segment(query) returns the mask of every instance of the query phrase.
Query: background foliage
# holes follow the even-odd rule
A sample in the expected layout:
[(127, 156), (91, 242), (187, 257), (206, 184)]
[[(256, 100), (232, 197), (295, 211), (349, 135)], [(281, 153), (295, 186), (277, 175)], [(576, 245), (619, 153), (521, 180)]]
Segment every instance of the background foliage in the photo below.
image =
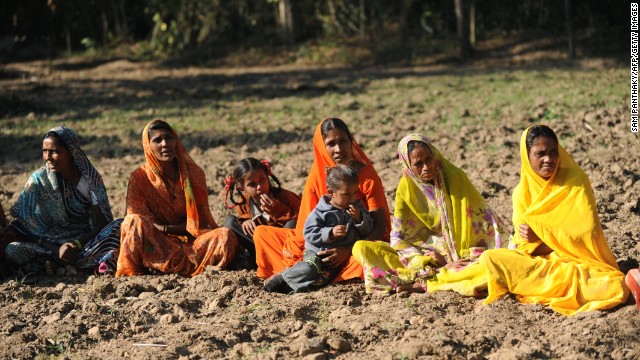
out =
[[(78, 51), (94, 51), (135, 44), (134, 54), (144, 57), (178, 57), (187, 55), (202, 58), (223, 55), (235, 49), (262, 48), (326, 42), (342, 45), (355, 43), (366, 46), (394, 43), (386, 49), (392, 52), (404, 48), (444, 39), (456, 43), (456, 16), (454, 0), (151, 0), (5, 0), (0, 3), (0, 56), (12, 59), (47, 57)], [(566, 36), (565, 1), (547, 0), (464, 0), (465, 14), (475, 7), (475, 37), (480, 40), (510, 32), (536, 37), (541, 33), (561, 38)], [(594, 49), (611, 54), (624, 54), (628, 41), (627, 21), (629, 9), (625, 1), (606, 2), (595, 0), (569, 1), (573, 9), (571, 18), (577, 41), (589, 51)], [(287, 28), (282, 21), (282, 11), (286, 6), (291, 12), (291, 26)]]

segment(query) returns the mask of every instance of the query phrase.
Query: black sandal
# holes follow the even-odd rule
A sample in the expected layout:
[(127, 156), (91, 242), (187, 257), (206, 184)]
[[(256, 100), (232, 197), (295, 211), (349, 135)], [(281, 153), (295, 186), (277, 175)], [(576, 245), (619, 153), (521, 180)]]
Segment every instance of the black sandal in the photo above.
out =
[(286, 282), (283, 277), (281, 273), (278, 273), (265, 280), (263, 287), (263, 290), (270, 292), (276, 292), (286, 294), (293, 292), (293, 290)]

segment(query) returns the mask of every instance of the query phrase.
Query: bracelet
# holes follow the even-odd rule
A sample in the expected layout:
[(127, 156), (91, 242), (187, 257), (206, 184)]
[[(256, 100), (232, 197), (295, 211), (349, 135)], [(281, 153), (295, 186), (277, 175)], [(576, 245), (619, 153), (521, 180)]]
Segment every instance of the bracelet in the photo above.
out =
[(72, 242), (75, 243), (78, 247), (79, 249), (83, 249), (83, 246), (79, 239), (76, 239)]

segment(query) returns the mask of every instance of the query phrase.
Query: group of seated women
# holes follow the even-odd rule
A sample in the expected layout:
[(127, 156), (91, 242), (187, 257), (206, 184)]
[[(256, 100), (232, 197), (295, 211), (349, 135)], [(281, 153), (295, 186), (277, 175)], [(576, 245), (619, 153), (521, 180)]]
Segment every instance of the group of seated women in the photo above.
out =
[[(612, 308), (626, 302), (630, 290), (638, 290), (637, 270), (622, 274), (604, 236), (589, 179), (558, 141), (555, 132), (540, 124), (524, 130), (520, 143), (521, 168), (520, 181), (513, 193), (513, 225), (516, 231), (513, 236), (461, 169), (449, 162), (427, 138), (420, 134), (409, 134), (398, 143), (401, 178), (396, 191), (394, 214), (390, 215), (382, 183), (374, 167), (342, 119), (328, 117), (317, 125), (313, 140), (314, 159), (301, 197), (281, 187), (268, 162), (244, 158), (225, 182), (225, 206), (230, 199), (238, 214), (227, 218), (220, 228), (210, 212), (205, 172), (191, 159), (172, 127), (161, 119), (150, 122), (141, 133), (145, 162), (130, 175), (124, 219), (114, 220), (101, 176), (79, 146), (75, 132), (61, 125), (45, 133), (42, 150), (45, 165), (32, 174), (15, 204), (11, 208), (12, 222), (5, 226), (4, 211), (0, 211), (0, 258), (3, 272), (16, 271), (23, 282), (33, 281), (39, 273), (62, 273), (60, 269), (75, 269), (124, 276), (174, 272), (188, 277), (202, 273), (207, 265), (222, 269), (238, 266), (238, 259), (245, 257), (247, 268), (257, 268), (257, 276), (265, 280), (265, 289), (310, 290), (332, 281), (363, 278), (366, 292), (429, 292), (451, 290), (467, 296), (485, 296), (487, 304), (510, 292), (519, 302), (544, 304), (565, 315), (591, 310)], [(331, 208), (336, 221), (344, 223), (318, 235), (311, 262), (305, 252), (305, 222), (317, 206)], [(314, 266), (323, 281), (303, 288), (286, 286), (285, 271), (305, 260)], [(327, 168), (348, 167), (357, 175), (357, 185), (340, 195), (334, 186), (327, 186)], [(373, 224), (355, 243), (337, 241), (363, 218)], [(347, 199), (341, 208), (338, 195)], [(354, 205), (369, 214), (364, 217)]]

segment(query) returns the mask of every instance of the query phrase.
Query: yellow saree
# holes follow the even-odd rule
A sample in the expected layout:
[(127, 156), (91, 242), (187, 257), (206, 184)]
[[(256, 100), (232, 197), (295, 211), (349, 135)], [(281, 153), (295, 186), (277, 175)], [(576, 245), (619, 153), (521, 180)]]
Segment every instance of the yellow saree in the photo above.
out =
[(578, 312), (600, 309), (608, 309), (625, 302), (629, 291), (624, 285), (624, 276), (620, 271), (603, 234), (592, 188), (589, 179), (568, 153), (558, 144), (559, 162), (552, 176), (547, 180), (536, 174), (530, 165), (526, 146), (527, 129), (523, 132), (520, 143), (521, 169), (521, 179), (513, 194), (513, 224), (515, 229), (526, 223), (553, 252), (544, 256), (530, 255), (542, 242), (527, 242), (516, 232), (514, 241), (517, 246), (516, 251), (499, 249), (485, 252), (480, 259), (487, 272), (489, 293), (485, 305), (508, 293), (516, 294), (519, 301), (525, 303), (537, 303), (549, 306), (556, 311), (565, 315), (572, 315)]
[[(486, 289), (486, 277), (483, 269), (477, 261), (479, 255), (486, 249), (506, 247), (509, 239), (502, 221), (491, 209), (461, 169), (452, 164), (421, 134), (410, 134), (401, 140), (398, 147), (398, 154), (403, 172), (403, 176), (396, 191), (395, 210), (392, 219), (391, 244), (367, 241), (358, 241), (353, 248), (353, 256), (363, 265), (366, 291), (370, 293), (385, 293), (397, 290), (400, 286), (412, 284), (430, 292), (441, 290), (452, 290), (465, 295), (477, 295), (479, 291)], [(427, 145), (436, 159), (437, 175), (432, 184), (421, 182), (410, 168), (408, 144), (413, 140)], [(445, 266), (437, 266), (435, 259), (438, 253), (447, 261)]]

